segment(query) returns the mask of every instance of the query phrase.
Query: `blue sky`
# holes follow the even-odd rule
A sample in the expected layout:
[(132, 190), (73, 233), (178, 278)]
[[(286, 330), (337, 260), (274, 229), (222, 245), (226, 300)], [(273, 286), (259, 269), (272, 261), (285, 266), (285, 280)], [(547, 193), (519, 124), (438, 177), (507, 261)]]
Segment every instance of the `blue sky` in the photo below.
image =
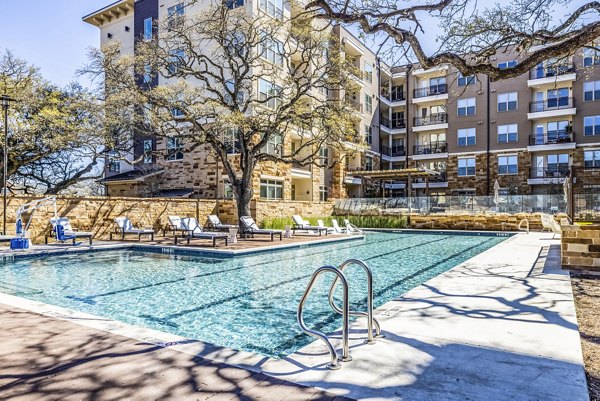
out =
[[(23, 58), (41, 68), (43, 75), (52, 82), (62, 86), (77, 78), (75, 74), (77, 70), (86, 63), (86, 57), (89, 47), (98, 47), (100, 38), (98, 29), (81, 21), (82, 17), (114, 1), (109, 0), (0, 0), (0, 48), (6, 48), (13, 51), (18, 57)], [(567, 8), (573, 9), (589, 0), (572, 0)], [(479, 4), (493, 4), (497, 0), (479, 0)], [(558, 13), (563, 15), (570, 10)]]

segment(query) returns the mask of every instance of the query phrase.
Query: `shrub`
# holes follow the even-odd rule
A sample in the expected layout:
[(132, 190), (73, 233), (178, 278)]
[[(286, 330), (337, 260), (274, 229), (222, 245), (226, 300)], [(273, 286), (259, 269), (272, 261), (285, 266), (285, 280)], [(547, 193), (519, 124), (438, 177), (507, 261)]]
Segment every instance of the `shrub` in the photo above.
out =
[[(317, 220), (322, 220), (326, 226), (331, 227), (332, 225), (331, 220), (337, 218), (341, 226), (343, 226), (343, 219), (347, 217), (351, 224), (361, 228), (389, 228), (394, 229), (407, 228), (408, 226), (407, 218), (404, 216), (387, 216), (373, 215), (371, 216), (338, 216), (312, 217), (306, 218), (310, 223), (312, 225), (317, 225)], [(261, 223), (261, 228), (276, 229), (284, 229), (286, 225), (293, 226), (294, 224), (291, 217), (265, 218)]]

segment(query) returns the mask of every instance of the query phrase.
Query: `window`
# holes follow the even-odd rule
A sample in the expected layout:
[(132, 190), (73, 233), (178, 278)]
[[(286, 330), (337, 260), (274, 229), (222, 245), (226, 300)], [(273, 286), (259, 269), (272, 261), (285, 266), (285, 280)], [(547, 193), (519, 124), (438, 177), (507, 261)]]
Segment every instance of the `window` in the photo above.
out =
[(498, 137), (497, 139), (498, 143), (509, 143), (518, 141), (518, 124), (509, 124), (505, 125), (498, 125)]
[(594, 65), (599, 65), (600, 63), (600, 50), (592, 48), (586, 48), (584, 49), (583, 58), (584, 66), (586, 67)]
[(498, 156), (498, 174), (503, 175), (513, 175), (518, 173), (518, 159), (516, 155), (511, 155), (507, 156)]
[(153, 143), (152, 139), (148, 139), (143, 141), (143, 149), (144, 153), (143, 162), (145, 164), (150, 164), (153, 162), (153, 158), (152, 154), (153, 150)]
[(321, 149), (320, 147), (319, 153), (320, 165), (323, 166), (327, 166), (329, 163), (329, 149), (326, 147), (322, 147)]
[(281, 87), (263, 79), (259, 79), (259, 100), (266, 101), (266, 106), (273, 109), (277, 108), (281, 104), (281, 100), (279, 97), (282, 91)]
[(600, 81), (593, 81), (591, 82), (584, 82), (584, 101), (600, 100)]
[(244, 0), (226, 0), (225, 3), (226, 7), (230, 9), (234, 9), (240, 7), (244, 5)]
[(561, 88), (555, 89), (547, 90), (547, 104), (548, 108), (553, 108), (565, 106), (569, 106), (569, 88)]
[(117, 154), (116, 153), (114, 154), (109, 154), (108, 163), (108, 170), (109, 172), (118, 173), (120, 172), (120, 160)]
[(498, 63), (498, 68), (500, 69), (504, 69), (514, 67), (517, 65), (517, 61), (516, 60), (513, 60), (509, 61)]
[(282, 18), (283, 14), (283, 0), (260, 0), (260, 8), (268, 14), (276, 18)]
[(233, 192), (233, 188), (231, 184), (228, 179), (226, 177), (223, 183), (223, 197), (228, 199), (233, 198), (234, 194)]
[(173, 108), (172, 110), (171, 108), (171, 113), (174, 118), (180, 118), (184, 116), (184, 114), (182, 110), (178, 108)]
[(498, 104), (498, 112), (501, 112), (517, 110), (518, 106), (518, 92), (511, 92), (507, 93), (498, 94), (497, 100)]
[(239, 142), (236, 128), (229, 128), (224, 131), (223, 142), (227, 150), (227, 154), (234, 154), (238, 153), (239, 147)]
[(143, 82), (144, 84), (148, 84), (151, 83), (152, 79), (152, 70), (150, 65), (145, 65), (144, 68)]
[(561, 175), (565, 175), (568, 171), (569, 165), (569, 154), (551, 154), (547, 156), (547, 172), (553, 176), (557, 173)]
[(144, 40), (151, 40), (153, 36), (153, 22), (152, 18), (145, 18), (143, 24), (143, 36)]
[(319, 198), (321, 202), (324, 202), (328, 200), (328, 192), (327, 187), (323, 186), (320, 186), (319, 189)]
[(272, 155), (279, 155), (279, 157), (282, 153), (282, 136), (279, 134), (271, 134), (268, 140), (266, 147), (265, 152)]
[(444, 76), (442, 77), (438, 77), (430, 78), (429, 81), (429, 87), (430, 91), (429, 95), (434, 95), (446, 93), (446, 77)]
[(368, 125), (365, 125), (365, 139), (367, 144), (372, 144), (372, 127)]
[(570, 122), (565, 120), (566, 121), (555, 121), (547, 123), (547, 137), (546, 141), (549, 143), (555, 143), (563, 141), (568, 137), (568, 127), (570, 126)]
[(474, 128), (468, 128), (466, 129), (458, 129), (457, 133), (458, 139), (458, 146), (471, 146), (476, 144), (476, 129)]
[(366, 112), (371, 113), (372, 113), (373, 109), (372, 102), (372, 98), (370, 95), (366, 94), (365, 95), (365, 104)]
[(469, 98), (467, 99), (459, 99), (458, 102), (458, 116), (470, 116), (475, 115), (476, 109), (476, 99), (474, 98)]
[[(235, 93), (235, 85), (233, 81), (229, 80), (224, 83), (226, 84), (225, 85), (227, 90), (224, 95), (224, 99), (225, 103), (229, 105), (233, 105), (233, 99), (230, 93)], [(244, 93), (243, 91), (239, 91), (236, 95), (238, 105), (241, 105), (244, 101)]]
[(584, 136), (600, 135), (600, 115), (598, 115), (594, 116), (584, 117)]
[(584, 151), (584, 167), (587, 168), (600, 168), (600, 150), (591, 150), (587, 151)]
[(365, 170), (370, 171), (374, 170), (373, 169), (373, 157), (369, 156), (366, 156), (365, 159)]
[(458, 159), (458, 176), (474, 176), (475, 174), (475, 158), (460, 158), (462, 159)]
[(269, 180), (265, 180), (261, 179), (260, 184), (260, 197), (267, 199), (283, 199), (283, 184), (281, 181)]
[(261, 57), (266, 60), (278, 66), (283, 66), (283, 45), (280, 41), (267, 37), (267, 33), (261, 33), (261, 43), (259, 44)]
[(183, 160), (183, 144), (181, 138), (167, 138), (167, 160), (171, 161), (176, 160)]
[(226, 37), (226, 46), (227, 50), (230, 55), (240, 57), (244, 57), (247, 52), (246, 43), (246, 39), (245, 35), (241, 32), (229, 32)]
[(373, 79), (373, 67), (372, 65), (365, 62), (364, 67), (364, 78), (367, 82), (371, 83)]
[(167, 9), (168, 15), (168, 29), (175, 29), (181, 26), (185, 12), (184, 5), (183, 3), (179, 3), (173, 6), (172, 6)]
[(168, 70), (170, 74), (177, 74), (178, 70), (185, 64), (184, 60), (185, 56), (185, 53), (183, 49), (178, 49), (174, 50), (171, 50), (169, 60)]
[(472, 75), (464, 76), (460, 73), (459, 72), (457, 82), (458, 86), (465, 86), (475, 84), (476, 80), (475, 75)]

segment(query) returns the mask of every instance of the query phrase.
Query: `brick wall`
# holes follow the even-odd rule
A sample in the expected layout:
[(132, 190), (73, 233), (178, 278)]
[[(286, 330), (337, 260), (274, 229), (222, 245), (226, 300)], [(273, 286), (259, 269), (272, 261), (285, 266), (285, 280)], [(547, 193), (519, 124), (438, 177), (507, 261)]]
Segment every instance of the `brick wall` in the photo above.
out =
[(600, 225), (591, 225), (589, 226), (562, 226), (561, 243), (561, 261), (563, 269), (572, 269), (581, 270), (600, 271)]

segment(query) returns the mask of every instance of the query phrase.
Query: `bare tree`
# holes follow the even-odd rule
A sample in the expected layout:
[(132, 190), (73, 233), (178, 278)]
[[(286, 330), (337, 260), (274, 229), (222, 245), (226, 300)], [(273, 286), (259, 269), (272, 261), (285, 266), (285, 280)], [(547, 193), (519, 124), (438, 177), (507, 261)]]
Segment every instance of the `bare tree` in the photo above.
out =
[(146, 124), (158, 137), (183, 139), (187, 150), (211, 148), (224, 167), (234, 192), (239, 216), (250, 215), (250, 202), (253, 196), (253, 175), (258, 164), (262, 162), (315, 164), (319, 150), (324, 146), (342, 149), (347, 142), (359, 142), (357, 121), (347, 103), (343, 102), (343, 93), (349, 84), (346, 72), (347, 65), (327, 24), (316, 25), (311, 13), (300, 12), (292, 18), (275, 13), (274, 18), (264, 15), (250, 15), (245, 10), (231, 9), (221, 3), (202, 9), (197, 15), (187, 11), (185, 18), (174, 16), (158, 25), (156, 40), (137, 42), (134, 56), (124, 56), (107, 47), (96, 65), (101, 65), (110, 92), (121, 98), (127, 97), (140, 108)]
[[(593, 42), (600, 37), (600, 1), (590, 1), (578, 7), (564, 17), (559, 17), (574, 2), (570, 0), (508, 0), (487, 5), (483, 1), (471, 0), (415, 0), (404, 6), (401, 1), (385, 0), (374, 2), (367, 0), (314, 0), (307, 5), (307, 10), (317, 10), (319, 18), (358, 26), (365, 34), (377, 36), (382, 49), (387, 49), (392, 57), (391, 64), (398, 65), (400, 56), (409, 61), (418, 61), (422, 67), (427, 69), (442, 64), (454, 65), (463, 75), (485, 74), (493, 81), (516, 77), (525, 73), (540, 63), (553, 58), (565, 58), (584, 46), (600, 51)], [(507, 51), (516, 51), (521, 57), (517, 65), (506, 68), (500, 68), (491, 62), (491, 56)], [(425, 43), (432, 44), (431, 33), (438, 22), (443, 32), (438, 37), (439, 48), (431, 54), (427, 54)], [(393, 41), (393, 46), (383, 46)]]

